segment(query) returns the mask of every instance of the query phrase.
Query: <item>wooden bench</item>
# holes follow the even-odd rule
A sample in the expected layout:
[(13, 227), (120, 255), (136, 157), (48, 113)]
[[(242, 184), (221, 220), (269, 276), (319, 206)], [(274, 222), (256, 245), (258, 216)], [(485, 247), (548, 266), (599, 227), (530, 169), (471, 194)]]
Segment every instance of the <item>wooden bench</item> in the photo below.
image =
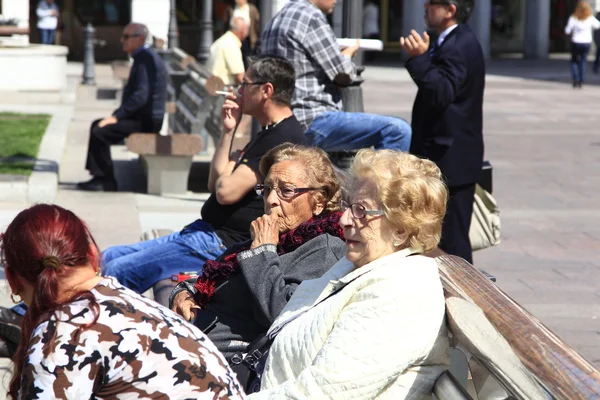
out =
[[(466, 356), (464, 362), (472, 378), (470, 393), (473, 398), (488, 399), (482, 392), (495, 394), (493, 398), (543, 399), (547, 398), (577, 400), (600, 398), (600, 373), (597, 369), (500, 289), (483, 274), (464, 260), (455, 256), (443, 255), (436, 258), (445, 293), (448, 325), (454, 347)], [(451, 368), (452, 375), (460, 380), (461, 370)], [(460, 385), (465, 385), (466, 370)]]
[(171, 100), (167, 105), (169, 116), (169, 135), (160, 137), (141, 133), (131, 134), (126, 142), (128, 150), (139, 155), (147, 177), (148, 194), (181, 194), (186, 192), (189, 173), (194, 155), (206, 150), (206, 139), (203, 135), (206, 121), (221, 96), (214, 96), (214, 90), (223, 90), (223, 83), (220, 78), (215, 77), (201, 65), (197, 64), (193, 58), (182, 51), (176, 49), (172, 52), (159, 52), (165, 63), (169, 76), (169, 88)]

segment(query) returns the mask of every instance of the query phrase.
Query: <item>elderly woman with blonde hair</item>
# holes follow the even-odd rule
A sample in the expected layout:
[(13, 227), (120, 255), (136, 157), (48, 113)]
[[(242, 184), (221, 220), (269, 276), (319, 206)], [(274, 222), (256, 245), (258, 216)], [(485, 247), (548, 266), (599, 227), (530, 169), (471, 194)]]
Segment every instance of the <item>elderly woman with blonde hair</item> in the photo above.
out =
[(420, 254), (435, 248), (440, 240), (442, 220), (446, 209), (447, 191), (438, 168), (433, 162), (404, 153), (388, 150), (365, 150), (358, 151), (351, 172), (352, 182), (348, 197), (341, 201), (342, 215), (340, 221), (347, 244), (346, 256), (320, 278), (302, 282), (267, 334), (273, 341), (265, 360), (259, 392), (251, 395), (250, 399), (311, 399), (315, 398), (364, 399), (382, 398), (397, 399), (419, 399), (430, 396), (435, 380), (449, 365), (449, 345), (445, 322), (445, 301), (436, 261)]

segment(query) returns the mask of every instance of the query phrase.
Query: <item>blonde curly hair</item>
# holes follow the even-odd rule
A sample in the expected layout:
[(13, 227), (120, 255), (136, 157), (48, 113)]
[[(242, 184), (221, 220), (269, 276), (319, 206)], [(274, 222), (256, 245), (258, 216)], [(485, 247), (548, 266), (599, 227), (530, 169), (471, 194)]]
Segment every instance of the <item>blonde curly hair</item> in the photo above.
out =
[(263, 176), (267, 176), (270, 169), (274, 164), (284, 161), (294, 161), (299, 163), (303, 168), (307, 184), (312, 187), (320, 189), (310, 192), (317, 203), (325, 203), (324, 211), (335, 211), (339, 210), (339, 203), (341, 196), (341, 189), (340, 182), (332, 164), (326, 152), (318, 148), (294, 144), (287, 142), (270, 149), (260, 160), (259, 169)]
[(439, 243), (441, 237), (442, 221), (446, 211), (446, 205), (448, 197), (448, 190), (442, 179), (440, 170), (432, 161), (416, 157), (407, 153), (391, 150), (382, 150), (362, 149), (357, 153), (351, 171), (355, 182), (365, 180), (373, 182), (376, 188), (376, 198), (381, 204), (386, 217), (399, 231), (404, 232), (408, 235), (406, 241), (400, 248), (412, 247), (427, 251), (434, 249)]

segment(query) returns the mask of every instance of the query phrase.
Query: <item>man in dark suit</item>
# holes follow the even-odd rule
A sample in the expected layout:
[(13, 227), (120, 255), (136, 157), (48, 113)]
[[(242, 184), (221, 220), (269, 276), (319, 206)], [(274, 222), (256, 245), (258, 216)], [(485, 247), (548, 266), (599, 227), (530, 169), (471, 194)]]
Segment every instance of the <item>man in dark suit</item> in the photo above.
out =
[(418, 91), (413, 108), (412, 121), (413, 134), (410, 152), (421, 157), (430, 159), (438, 165), (448, 186), (450, 195), (447, 213), (444, 219), (440, 248), (448, 253), (462, 257), (472, 263), (472, 250), (469, 238), (469, 233), (476, 185), (481, 173), (484, 149), (482, 129), (483, 111), (483, 98), (485, 79), (485, 64), (482, 49), (470, 27), (466, 24), (473, 10), (473, 0), (430, 0), (425, 3), (425, 20), (428, 27), (437, 32), (440, 37), (430, 46), (430, 36), (425, 32), (422, 38), (414, 29), (407, 38), (401, 38), (400, 43), (410, 57), (405, 66), (418, 87)]
[(112, 115), (95, 121), (91, 125), (86, 166), (93, 178), (86, 182), (79, 183), (77, 187), (82, 190), (97, 191), (116, 191), (117, 187), (110, 152), (110, 145), (118, 143), (134, 132), (153, 133), (158, 133), (162, 126), (165, 109), (167, 83), (165, 70), (162, 60), (149, 46), (145, 44), (149, 33), (146, 25), (131, 23), (125, 27), (121, 40), (123, 50), (133, 58), (133, 63), (128, 80), (124, 88), (121, 105)]

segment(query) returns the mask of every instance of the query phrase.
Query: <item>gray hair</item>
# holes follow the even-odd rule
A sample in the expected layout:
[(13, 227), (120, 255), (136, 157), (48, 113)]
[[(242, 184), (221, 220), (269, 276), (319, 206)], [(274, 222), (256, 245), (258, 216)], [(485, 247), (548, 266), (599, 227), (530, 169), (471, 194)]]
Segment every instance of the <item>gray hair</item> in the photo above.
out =
[(230, 19), (230, 23), (229, 23), (231, 31), (236, 32), (246, 27), (246, 22), (244, 18), (240, 16), (234, 16)]
[(147, 42), (149, 38), (149, 31), (146, 25), (139, 23), (135, 23), (131, 23), (127, 25), (130, 26), (134, 28), (134, 32), (137, 36), (138, 35), (144, 39), (144, 42)]

